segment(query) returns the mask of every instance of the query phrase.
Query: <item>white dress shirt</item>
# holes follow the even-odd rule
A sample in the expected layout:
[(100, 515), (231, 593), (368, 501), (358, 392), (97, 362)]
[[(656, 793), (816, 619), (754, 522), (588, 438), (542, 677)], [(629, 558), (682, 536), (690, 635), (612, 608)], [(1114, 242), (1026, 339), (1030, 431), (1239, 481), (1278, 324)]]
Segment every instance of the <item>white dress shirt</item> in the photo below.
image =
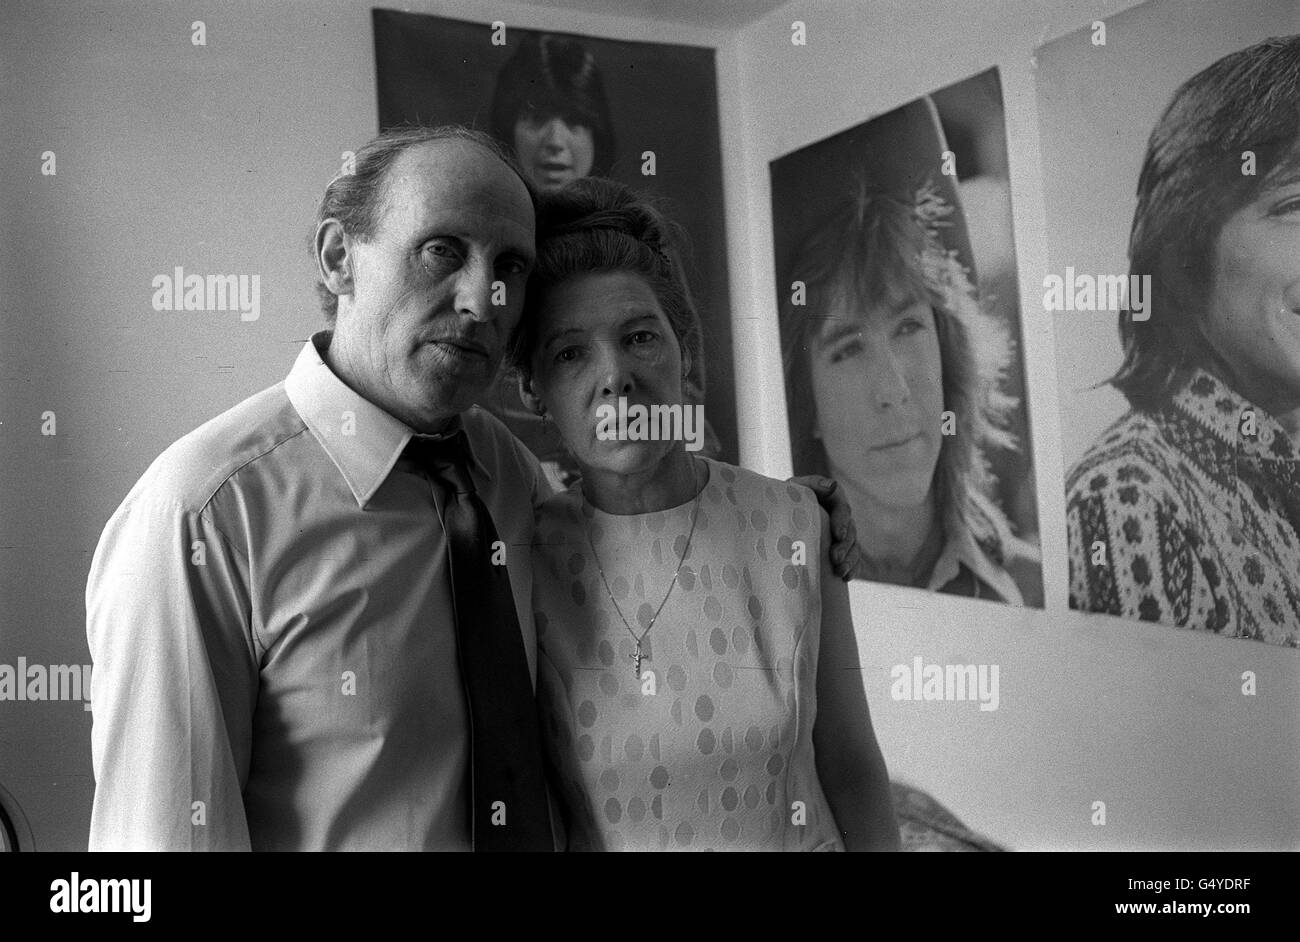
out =
[[(152, 464), (108, 522), (94, 558), (87, 587), (87, 632), (94, 665), (92, 746), (96, 783), (90, 849), (469, 849), (468, 719), (457, 659), (445, 540), (434, 493), (423, 473), (401, 456), (413, 430), (349, 389), (321, 359), (331, 334), (322, 331), (306, 344), (288, 377), (181, 438)], [(473, 455), (472, 476), (503, 541), (529, 667), (537, 672), (530, 557), (535, 506), (551, 494), (535, 459), (497, 420), (475, 406), (461, 417)]]

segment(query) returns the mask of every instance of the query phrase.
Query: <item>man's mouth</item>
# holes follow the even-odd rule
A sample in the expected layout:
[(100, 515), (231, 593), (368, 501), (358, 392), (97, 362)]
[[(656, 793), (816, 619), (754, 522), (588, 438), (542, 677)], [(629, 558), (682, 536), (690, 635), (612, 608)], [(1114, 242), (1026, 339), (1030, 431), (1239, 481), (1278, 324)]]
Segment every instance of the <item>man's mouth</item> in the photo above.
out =
[(490, 358), (488, 350), (482, 345), (472, 341), (450, 338), (435, 338), (429, 342), (435, 344), (459, 356), (486, 360)]
[(555, 176), (571, 173), (572, 169), (571, 164), (552, 161), (543, 161), (536, 165), (539, 171), (544, 174)]
[(896, 437), (884, 443), (872, 447), (870, 450), (880, 452), (889, 451), (900, 448), (910, 443), (920, 437), (920, 432), (916, 432), (909, 435)]

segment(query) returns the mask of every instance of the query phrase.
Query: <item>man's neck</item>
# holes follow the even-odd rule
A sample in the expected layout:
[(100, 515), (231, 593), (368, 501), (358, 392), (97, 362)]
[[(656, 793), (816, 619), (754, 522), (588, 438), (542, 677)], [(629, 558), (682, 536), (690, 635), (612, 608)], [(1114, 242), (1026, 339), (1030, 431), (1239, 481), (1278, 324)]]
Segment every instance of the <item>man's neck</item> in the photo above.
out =
[[(932, 492), (918, 505), (903, 507), (882, 503), (846, 477), (833, 474), (845, 487), (859, 532), (863, 538), (862, 543), (866, 569), (898, 575), (911, 572), (933, 542), (932, 535), (939, 522)], [(899, 581), (887, 577), (885, 581)]]
[(331, 330), (326, 349), (318, 349), (322, 359), (338, 379), (359, 396), (405, 424), (417, 433), (435, 435), (447, 431), (457, 414), (430, 416), (411, 412), (395, 396), (387, 395), (384, 388), (367, 380), (377, 372), (367, 368), (362, 356), (347, 342), (346, 338)]

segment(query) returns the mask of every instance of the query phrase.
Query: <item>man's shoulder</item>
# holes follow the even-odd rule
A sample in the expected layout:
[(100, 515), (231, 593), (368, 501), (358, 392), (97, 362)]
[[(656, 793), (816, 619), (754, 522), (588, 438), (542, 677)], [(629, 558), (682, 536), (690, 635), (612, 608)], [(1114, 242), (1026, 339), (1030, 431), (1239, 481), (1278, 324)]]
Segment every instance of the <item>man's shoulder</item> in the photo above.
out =
[(1125, 415), (1106, 430), (1079, 460), (1067, 475), (1066, 490), (1068, 499), (1076, 499), (1088, 494), (1109, 493), (1123, 487), (1139, 486), (1147, 490), (1176, 490), (1174, 483), (1188, 473), (1183, 456), (1168, 442), (1158, 421), (1145, 413), (1134, 411)]
[(144, 498), (171, 503), (184, 510), (201, 511), (227, 480), (239, 471), (274, 451), (278, 446), (306, 431), (306, 425), (293, 407), (280, 382), (251, 396), (178, 439), (155, 459), (128, 496), (127, 503)]
[(539, 461), (502, 421), (481, 406), (475, 405), (462, 414), (461, 420), (475, 457), (486, 466), (494, 476), (499, 473), (523, 478), (531, 486), (543, 476)]

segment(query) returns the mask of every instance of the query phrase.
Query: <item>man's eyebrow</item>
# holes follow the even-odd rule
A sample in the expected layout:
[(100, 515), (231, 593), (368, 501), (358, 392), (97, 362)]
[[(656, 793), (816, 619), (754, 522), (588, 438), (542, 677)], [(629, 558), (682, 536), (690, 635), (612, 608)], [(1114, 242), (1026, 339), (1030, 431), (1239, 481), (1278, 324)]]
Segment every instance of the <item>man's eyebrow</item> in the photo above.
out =
[(1266, 195), (1278, 190), (1300, 183), (1300, 163), (1293, 163), (1288, 166), (1275, 171), (1271, 179), (1266, 180), (1261, 192)]
[(830, 345), (848, 336), (860, 334), (860, 319), (855, 317), (830, 315), (818, 317), (820, 324), (816, 333), (817, 341), (822, 345)]
[[(473, 242), (472, 237), (467, 233), (460, 231), (447, 229), (436, 225), (420, 231), (414, 239), (414, 244), (417, 248), (435, 239), (441, 239), (452, 240), (463, 246)], [(515, 256), (530, 264), (535, 263), (536, 255), (535, 249), (532, 245), (506, 244), (499, 249), (497, 256)]]

